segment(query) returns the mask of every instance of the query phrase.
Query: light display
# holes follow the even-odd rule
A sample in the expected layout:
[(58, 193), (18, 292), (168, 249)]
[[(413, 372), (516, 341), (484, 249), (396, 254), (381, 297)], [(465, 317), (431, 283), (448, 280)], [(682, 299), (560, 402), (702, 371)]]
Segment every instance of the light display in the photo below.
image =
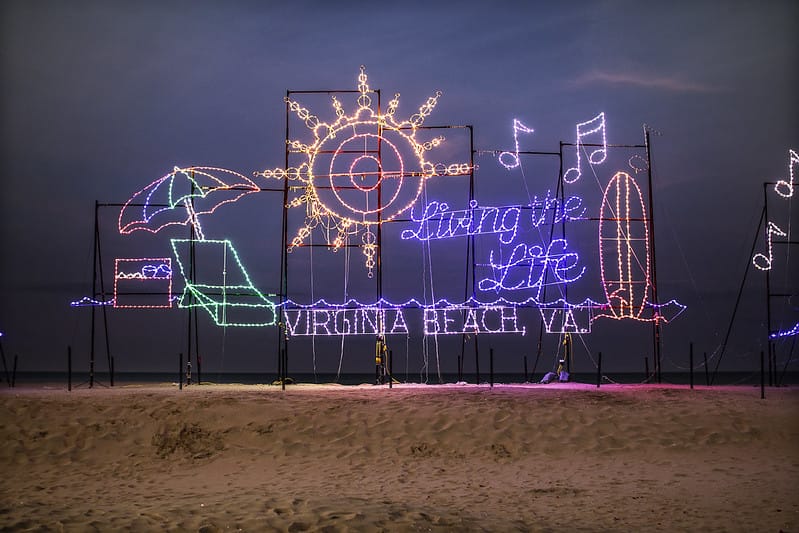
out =
[(575, 305), (568, 305), (546, 304), (542, 305), (539, 310), (545, 329), (546, 333), (569, 333), (586, 334), (591, 332), (591, 326), (594, 319), (593, 310), (600, 305), (587, 301), (581, 304)]
[[(216, 324), (220, 326), (266, 326), (275, 324), (275, 304), (271, 301), (254, 286), (235, 249), (229, 240), (210, 240), (194, 241), (187, 239), (171, 239), (172, 248), (184, 280), (184, 290), (178, 301), (178, 307), (183, 308), (199, 307), (207, 311)], [(192, 278), (189, 268), (193, 244), (196, 262), (203, 264), (201, 279)]]
[(97, 306), (114, 305), (115, 299), (113, 298), (106, 301), (98, 300), (84, 295), (81, 299), (69, 302), (71, 307), (86, 307)]
[(518, 134), (519, 132), (526, 133), (533, 133), (534, 129), (526, 126), (516, 118), (513, 122), (513, 127), (515, 150), (514, 152), (501, 152), (498, 157), (499, 161), (506, 169), (510, 170), (519, 167), (520, 163), (519, 154), (519, 147)]
[(791, 329), (787, 330), (781, 330), (774, 332), (769, 335), (769, 338), (774, 339), (787, 337), (799, 335), (799, 322), (797, 322)]
[(137, 308), (141, 309), (172, 308), (172, 271), (170, 258), (116, 258), (115, 263), (113, 307), (118, 308)]
[[(765, 233), (767, 248), (767, 254), (759, 253), (755, 254), (752, 258), (753, 265), (760, 270), (765, 271), (771, 270), (773, 257), (773, 236), (788, 237), (788, 234), (784, 231), (774, 222), (768, 221)], [(777, 181), (774, 187), (774, 191), (782, 198), (788, 199), (793, 196), (794, 188), (794, 168), (799, 162), (799, 155), (793, 150), (789, 148), (788, 176), (788, 180), (781, 180)]]
[(628, 318), (641, 319), (646, 306), (650, 280), (649, 232), (647, 222), (647, 216), (642, 194), (634, 178), (624, 172), (617, 172), (604, 190), (600, 213), (599, 238), (601, 281), (609, 304), (610, 316), (617, 319)]
[[(425, 205), (418, 219), (414, 210), (411, 211), (411, 219), (416, 226), (412, 229), (403, 230), (400, 237), (404, 240), (417, 239), (423, 241), (475, 235), (498, 234), (501, 243), (509, 244), (514, 241), (523, 221), (529, 220), (529, 227), (536, 228), (545, 224), (558, 224), (563, 222), (580, 220), (584, 217), (586, 210), (580, 197), (572, 196), (564, 200), (551, 196), (551, 190), (543, 197), (534, 196), (530, 204), (492, 207), (480, 207), (475, 199), (470, 202), (470, 208), (465, 210), (451, 210), (446, 202), (432, 201)], [(522, 214), (529, 210), (529, 219)]]
[[(291, 336), (338, 336), (361, 335), (405, 335), (409, 334), (407, 313), (415, 309), (410, 306), (392, 306), (380, 307), (360, 306), (349, 308), (343, 307), (315, 307), (285, 310), (287, 334)], [(525, 334), (526, 330), (519, 322), (517, 306), (488, 305), (460, 305), (447, 303), (443, 306), (432, 306), (416, 305), (416, 310), (421, 311), (425, 335), (480, 334), (498, 334), (502, 333)]]
[(774, 189), (776, 193), (785, 198), (789, 198), (793, 196), (794, 190), (794, 169), (797, 164), (799, 164), (799, 154), (793, 150), (789, 150), (789, 160), (788, 169), (789, 177), (788, 181), (784, 180), (779, 180), (775, 185)]
[(316, 227), (322, 228), (327, 244), (336, 247), (343, 246), (353, 236), (361, 234), (366, 266), (371, 276), (374, 267), (375, 239), (372, 227), (394, 219), (412, 207), (418, 199), (426, 180), (436, 176), (466, 175), (472, 171), (469, 163), (436, 164), (427, 159), (427, 153), (445, 140), (441, 137), (424, 142), (417, 138), (418, 131), (437, 104), (440, 92), (431, 97), (408, 120), (398, 121), (396, 115), (400, 96), (396, 93), (384, 115), (374, 109), (366, 72), (362, 65), (358, 79), (357, 109), (350, 115), (345, 114), (341, 103), (333, 96), (336, 120), (328, 125), (294, 100), (286, 98), (287, 105), (314, 135), (311, 143), (289, 140), (290, 151), (305, 158), (299, 166), (264, 171), (258, 174), (266, 178), (286, 179), (299, 183), (291, 189), (301, 193), (290, 201), (289, 207), (306, 207), (306, 221), (289, 244), (289, 249), (302, 245)]
[[(124, 235), (140, 230), (155, 233), (171, 225), (193, 225), (198, 238), (169, 240), (184, 286), (179, 296), (171, 296), (173, 271), (170, 257), (116, 261), (114, 299), (104, 302), (86, 297), (72, 305), (113, 305), (117, 307), (156, 307), (203, 308), (217, 326), (276, 326), (276, 312), (282, 312), (281, 328), (287, 337), (410, 335), (413, 327), (421, 327), (425, 336), (527, 334), (520, 309), (537, 309), (547, 333), (590, 333), (594, 320), (604, 317), (667, 322), (686, 308), (673, 300), (663, 304), (652, 304), (650, 280), (650, 238), (642, 193), (634, 179), (624, 171), (615, 174), (604, 190), (599, 213), (580, 196), (566, 196), (559, 182), (558, 193), (528, 194), (526, 203), (481, 206), (474, 198), (468, 204), (453, 206), (442, 200), (427, 200), (427, 181), (435, 177), (470, 176), (476, 168), (450, 155), (442, 163), (432, 154), (447, 153), (444, 136), (434, 136), (424, 122), (433, 112), (442, 93), (433, 94), (406, 119), (399, 118), (400, 96), (395, 93), (383, 112), (361, 66), (350, 114), (336, 95), (330, 95), (334, 118), (321, 120), (292, 92), (285, 100), (287, 112), (286, 166), (254, 173), (267, 180), (282, 180), (284, 189), (260, 188), (252, 180), (234, 171), (208, 166), (179, 167), (135, 193), (120, 211), (118, 229)], [(349, 300), (342, 304), (319, 300), (309, 304), (294, 303), (285, 293), (277, 303), (254, 285), (230, 240), (207, 240), (199, 218), (260, 189), (289, 192), (283, 214), (294, 208), (303, 208), (305, 217), (300, 227), (284, 235), (287, 252), (311, 244), (318, 234), (328, 247), (360, 246), (370, 278), (377, 265), (379, 225), (409, 216), (400, 239), (421, 241), (429, 252), (433, 241), (463, 237), (484, 237), (471, 253), (474, 296), (453, 302), (431, 296), (435, 303)], [(579, 181), (583, 171), (607, 161), (606, 114), (600, 114), (576, 125), (576, 163), (561, 176), (567, 185)], [(568, 302), (566, 288), (594, 269), (581, 242), (565, 239), (566, 224), (599, 222), (599, 241), (591, 237), (587, 251), (599, 251), (599, 274), (605, 301)], [(535, 131), (516, 118), (513, 122), (513, 150), (498, 152), (498, 161), (507, 171), (520, 167), (520, 137)], [(167, 283), (161, 305), (130, 304), (126, 294), (138, 292), (133, 285)], [(647, 161), (635, 155), (627, 162), (636, 173), (646, 169)], [(302, 138), (291, 138), (288, 127), (298, 119), (304, 126)], [(793, 193), (793, 167), (788, 181), (778, 183), (778, 191)], [(553, 238), (552, 225), (563, 225), (563, 238)], [(555, 297), (545, 298), (547, 287), (556, 286)]]
[(756, 268), (765, 271), (771, 269), (773, 256), (773, 245), (772, 241), (773, 235), (784, 237), (788, 235), (774, 223), (769, 221), (766, 230), (766, 236), (768, 256), (761, 253), (758, 253), (753, 256), (753, 263)]
[(259, 190), (258, 186), (250, 179), (234, 171), (213, 167), (196, 166), (183, 168), (175, 167), (172, 172), (156, 180), (137, 192), (125, 204), (119, 213), (118, 227), (120, 234), (128, 234), (140, 230), (156, 233), (171, 225), (193, 225), (202, 240), (203, 234), (198, 216), (212, 213), (222, 205), (234, 202), (246, 195)]
[(576, 125), (576, 166), (568, 169), (563, 176), (563, 180), (569, 184), (575, 183), (580, 178), (582, 173), (581, 154), (581, 146), (584, 144), (600, 144), (602, 147), (591, 151), (588, 155), (588, 163), (592, 165), (597, 165), (603, 163), (607, 156), (606, 125), (604, 112), (601, 112), (595, 117), (588, 121)]
[(639, 155), (635, 154), (628, 159), (628, 164), (633, 171), (634, 171), (636, 175), (640, 172), (646, 171), (648, 168), (648, 163), (646, 159)]
[(478, 266), (486, 266), (491, 268), (494, 277), (481, 279), (478, 284), (480, 291), (515, 291), (525, 289), (542, 289), (547, 272), (551, 272), (556, 280), (547, 282), (551, 285), (575, 282), (585, 273), (585, 267), (579, 267), (579, 254), (567, 251), (568, 243), (566, 239), (554, 239), (544, 245), (530, 245), (522, 243), (516, 245), (508, 258), (503, 261), (495, 260), (495, 251), (491, 250), (488, 263), (478, 263)]

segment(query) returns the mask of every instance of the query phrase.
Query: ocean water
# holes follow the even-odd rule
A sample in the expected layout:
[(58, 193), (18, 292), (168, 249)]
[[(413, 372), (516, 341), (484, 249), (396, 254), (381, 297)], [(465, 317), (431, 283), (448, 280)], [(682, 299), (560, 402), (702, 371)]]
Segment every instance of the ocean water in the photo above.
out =
[[(338, 375), (325, 373), (288, 373), (296, 383), (313, 383), (320, 384), (333, 383), (348, 385), (375, 384), (375, 373), (351, 373)], [(217, 373), (211, 372), (202, 374), (202, 383), (233, 384), (272, 384), (279, 376), (275, 373)], [(114, 385), (171, 383), (177, 383), (179, 379), (178, 373), (125, 372), (114, 374)], [(14, 380), (17, 386), (47, 385), (54, 386), (61, 384), (66, 388), (68, 380), (67, 372), (18, 372)], [(437, 373), (431, 371), (425, 375), (417, 373), (404, 373), (393, 376), (401, 383), (457, 383), (460, 377), (455, 373), (442, 373), (440, 381)], [(760, 385), (760, 372), (721, 372), (716, 375), (713, 385)], [(603, 373), (602, 384), (615, 383), (624, 384), (659, 383), (653, 375), (647, 380), (645, 373)], [(539, 372), (526, 378), (523, 373), (495, 373), (492, 380), (496, 384), (518, 384), (527, 382), (536, 383), (544, 376)], [(662, 373), (660, 383), (688, 385), (691, 379), (690, 372)], [(799, 384), (799, 372), (779, 372), (772, 379), (772, 383), (784, 386)], [(73, 372), (71, 378), (73, 387), (86, 386), (91, 378), (87, 372)], [(595, 373), (573, 373), (570, 381), (595, 384), (597, 377)], [(94, 383), (98, 386), (111, 386), (111, 376), (106, 372), (95, 372)], [(694, 372), (693, 383), (698, 386), (706, 386), (705, 372)], [(477, 383), (477, 376), (473, 373), (463, 373), (460, 380), (470, 383)], [(487, 372), (480, 374), (480, 383), (489, 383), (491, 377)], [(9, 384), (4, 375), (0, 377), (0, 387), (7, 387)], [(195, 371), (192, 376), (193, 383), (197, 382), (198, 377)], [(769, 386), (769, 376), (764, 375), (765, 384)]]

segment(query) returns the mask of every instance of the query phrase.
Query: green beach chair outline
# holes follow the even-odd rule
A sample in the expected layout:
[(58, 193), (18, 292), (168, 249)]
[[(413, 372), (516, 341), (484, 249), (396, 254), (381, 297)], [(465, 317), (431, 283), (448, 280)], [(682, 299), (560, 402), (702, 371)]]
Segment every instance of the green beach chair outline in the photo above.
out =
[[(178, 308), (203, 307), (218, 326), (253, 327), (274, 325), (276, 321), (275, 304), (254, 286), (235, 249), (230, 240), (206, 240), (170, 239), (171, 246), (185, 284), (183, 292), (178, 300)], [(178, 250), (178, 244), (192, 244), (196, 246), (220, 246), (222, 250), (222, 284), (191, 282)], [(268, 310), (269, 320), (250, 322), (228, 322), (228, 310), (237, 308), (258, 309)], [(228, 285), (227, 281), (227, 268), (235, 268), (245, 284)], [(229, 256), (233, 261), (228, 261)]]

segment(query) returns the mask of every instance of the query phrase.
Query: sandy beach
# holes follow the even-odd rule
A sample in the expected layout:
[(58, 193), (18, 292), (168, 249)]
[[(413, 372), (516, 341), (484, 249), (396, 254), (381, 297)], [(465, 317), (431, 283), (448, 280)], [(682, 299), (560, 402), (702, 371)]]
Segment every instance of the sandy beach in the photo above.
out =
[(542, 386), (402, 385), (393, 388), (368, 386), (296, 385), (283, 392), (275, 386), (206, 385), (183, 388), (168, 384), (71, 391), (47, 388), (2, 389), (2, 476), (0, 488), (0, 528), (6, 530), (277, 531), (608, 531), (799, 531), (799, 388), (768, 389), (765, 401), (755, 387), (603, 386), (572, 384)]

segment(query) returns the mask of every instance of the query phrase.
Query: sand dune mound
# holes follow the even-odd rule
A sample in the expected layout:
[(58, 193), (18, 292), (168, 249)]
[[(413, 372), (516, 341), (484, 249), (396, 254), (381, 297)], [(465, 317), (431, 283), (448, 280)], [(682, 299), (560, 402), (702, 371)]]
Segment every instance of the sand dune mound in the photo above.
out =
[(3, 392), (0, 458), (4, 468), (0, 501), (0, 527), (14, 529), (229, 530), (336, 531), (359, 530), (535, 530), (672, 529), (790, 530), (799, 528), (799, 416), (799, 389), (772, 390), (764, 402), (753, 388), (688, 389), (650, 386), (605, 387), (569, 386), (541, 387), (410, 386), (393, 388), (298, 385), (286, 391), (267, 386), (140, 387), (109, 390)]

